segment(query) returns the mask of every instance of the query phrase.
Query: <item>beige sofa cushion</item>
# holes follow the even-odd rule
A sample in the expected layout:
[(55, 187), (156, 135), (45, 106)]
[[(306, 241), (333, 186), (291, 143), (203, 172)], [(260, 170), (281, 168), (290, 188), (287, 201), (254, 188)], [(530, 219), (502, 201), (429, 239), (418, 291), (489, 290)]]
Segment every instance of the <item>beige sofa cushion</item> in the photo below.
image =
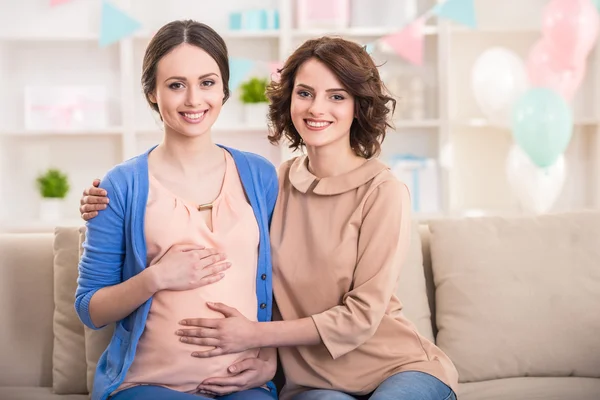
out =
[(93, 330), (86, 327), (82, 324), (74, 309), (75, 293), (77, 285), (79, 259), (82, 252), (82, 244), (85, 239), (85, 227), (74, 227), (64, 228), (60, 227), (56, 229), (54, 245), (55, 259), (54, 268), (55, 296), (54, 331), (55, 337), (53, 375), (53, 388), (55, 392), (60, 394), (75, 393), (88, 393), (92, 391), (94, 377), (97, 362), (110, 341), (114, 329), (112, 325), (99, 330)]
[(592, 378), (564, 377), (529, 377), (525, 378), (512, 378), (489, 381), (459, 384), (458, 394), (459, 400), (578, 400), (598, 400), (600, 396), (600, 379)]
[[(114, 330), (114, 323), (99, 330), (93, 330), (87, 327), (84, 327), (85, 344), (85, 355), (87, 375), (87, 388), (90, 393), (92, 392), (95, 373), (97, 363), (100, 357), (108, 345), (112, 337)], [(79, 257), (81, 257), (83, 250), (83, 243), (85, 240), (86, 227), (81, 227), (79, 230), (78, 244), (79, 242)]]
[(75, 293), (77, 285), (78, 271), (77, 267), (79, 256), (78, 244), (79, 240), (79, 233), (77, 228), (67, 228), (59, 227), (55, 229), (54, 252), (54, 301), (55, 305), (54, 316), (53, 384), (53, 391), (58, 394), (79, 394), (88, 393), (86, 383), (86, 369), (84, 329), (74, 309)]
[(396, 293), (403, 305), (403, 311), (405, 316), (414, 323), (419, 333), (428, 339), (433, 342), (434, 338), (432, 330), (431, 315), (428, 301), (423, 264), (423, 258), (420, 233), (418, 223), (414, 222), (412, 227), (411, 242), (407, 258), (401, 269), (398, 287)]
[[(52, 300), (53, 292), (53, 255), (52, 248), (53, 234), (0, 234), (0, 322), (0, 386), (52, 386), (52, 352), (53, 344), (52, 321), (54, 305)], [(0, 395), (0, 399), (7, 398)]]
[(0, 387), (0, 399), (5, 400), (89, 400), (89, 396), (85, 394), (59, 395), (52, 392), (52, 388), (48, 387), (16, 387), (13, 386), (9, 387)]
[(481, 381), (499, 378), (529, 376), (565, 376), (600, 377), (600, 319), (597, 312), (600, 301), (600, 213), (595, 212), (576, 213), (512, 219), (492, 218), (430, 221), (433, 270), (436, 289), (437, 343), (451, 358), (456, 365), (462, 382)]

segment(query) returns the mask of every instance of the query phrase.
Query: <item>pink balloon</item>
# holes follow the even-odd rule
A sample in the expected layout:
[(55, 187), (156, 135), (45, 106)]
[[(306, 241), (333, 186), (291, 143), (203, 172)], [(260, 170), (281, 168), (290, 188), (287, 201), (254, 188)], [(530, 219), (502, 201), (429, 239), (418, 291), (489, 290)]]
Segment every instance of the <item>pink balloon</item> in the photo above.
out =
[(600, 20), (598, 11), (591, 0), (551, 0), (544, 9), (542, 28), (543, 36), (553, 48), (553, 52), (557, 56), (556, 61), (563, 66), (573, 66), (583, 61), (593, 47), (598, 35)]
[(586, 70), (586, 64), (585, 60), (581, 61), (570, 67), (564, 67), (557, 60), (552, 46), (546, 40), (542, 39), (535, 43), (530, 52), (527, 61), (527, 70), (531, 86), (536, 87), (544, 87), (552, 89), (559, 93), (565, 100), (570, 101), (572, 100), (584, 77)]

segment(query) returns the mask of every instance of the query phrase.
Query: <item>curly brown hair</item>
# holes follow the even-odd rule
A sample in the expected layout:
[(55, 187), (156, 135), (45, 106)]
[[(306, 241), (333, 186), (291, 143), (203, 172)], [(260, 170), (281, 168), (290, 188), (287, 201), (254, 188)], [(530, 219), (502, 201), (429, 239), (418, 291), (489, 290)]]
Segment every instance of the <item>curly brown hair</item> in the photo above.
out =
[[(388, 121), (388, 114), (395, 111), (396, 101), (386, 94), (385, 86), (381, 80), (377, 67), (365, 48), (356, 43), (337, 37), (323, 37), (306, 41), (289, 57), (279, 71), (281, 78), (277, 81), (272, 81), (265, 92), (270, 101), (269, 112), (269, 120), (270, 130), (269, 141), (274, 144), (278, 144), (284, 135), (290, 142), (289, 148), (295, 150), (304, 146), (304, 142), (293, 124), (290, 112), (292, 96), (297, 72), (300, 66), (310, 59), (316, 59), (325, 64), (336, 76), (343, 86), (355, 98), (355, 116), (350, 129), (350, 145), (355, 154), (368, 159), (379, 154), (388, 127), (392, 128)], [(391, 102), (391, 109), (387, 106)]]

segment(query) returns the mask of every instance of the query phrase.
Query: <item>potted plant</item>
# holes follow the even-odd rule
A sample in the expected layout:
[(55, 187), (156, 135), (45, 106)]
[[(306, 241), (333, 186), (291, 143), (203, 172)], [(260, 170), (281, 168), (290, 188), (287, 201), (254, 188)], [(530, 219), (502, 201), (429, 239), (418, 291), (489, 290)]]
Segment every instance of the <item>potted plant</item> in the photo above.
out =
[(248, 125), (260, 126), (264, 125), (266, 128), (266, 124), (268, 109), (268, 100), (265, 93), (268, 83), (267, 79), (253, 77), (240, 85), (240, 99), (244, 106), (244, 120)]
[(40, 219), (47, 222), (60, 220), (62, 214), (61, 209), (65, 198), (70, 188), (67, 175), (59, 170), (51, 168), (44, 173), (38, 176), (36, 180), (38, 189), (41, 195), (40, 210)]

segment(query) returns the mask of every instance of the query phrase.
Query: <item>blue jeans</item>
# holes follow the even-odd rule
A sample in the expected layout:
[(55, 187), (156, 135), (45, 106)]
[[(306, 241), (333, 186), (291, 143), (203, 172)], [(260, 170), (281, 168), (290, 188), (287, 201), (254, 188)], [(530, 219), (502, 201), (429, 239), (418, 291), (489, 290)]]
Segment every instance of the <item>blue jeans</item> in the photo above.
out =
[(295, 396), (292, 400), (457, 400), (454, 392), (444, 383), (431, 375), (425, 373), (414, 371), (408, 371), (396, 374), (383, 381), (377, 389), (369, 395), (363, 396), (353, 396), (339, 391), (331, 390), (310, 390)]
[[(195, 394), (180, 392), (159, 386), (141, 385), (121, 391), (109, 398), (112, 400), (151, 400), (155, 399), (160, 400), (201, 400), (210, 398)], [(248, 390), (238, 392), (223, 396), (216, 397), (216, 399), (223, 400), (276, 400), (277, 396), (262, 388), (255, 388)]]

